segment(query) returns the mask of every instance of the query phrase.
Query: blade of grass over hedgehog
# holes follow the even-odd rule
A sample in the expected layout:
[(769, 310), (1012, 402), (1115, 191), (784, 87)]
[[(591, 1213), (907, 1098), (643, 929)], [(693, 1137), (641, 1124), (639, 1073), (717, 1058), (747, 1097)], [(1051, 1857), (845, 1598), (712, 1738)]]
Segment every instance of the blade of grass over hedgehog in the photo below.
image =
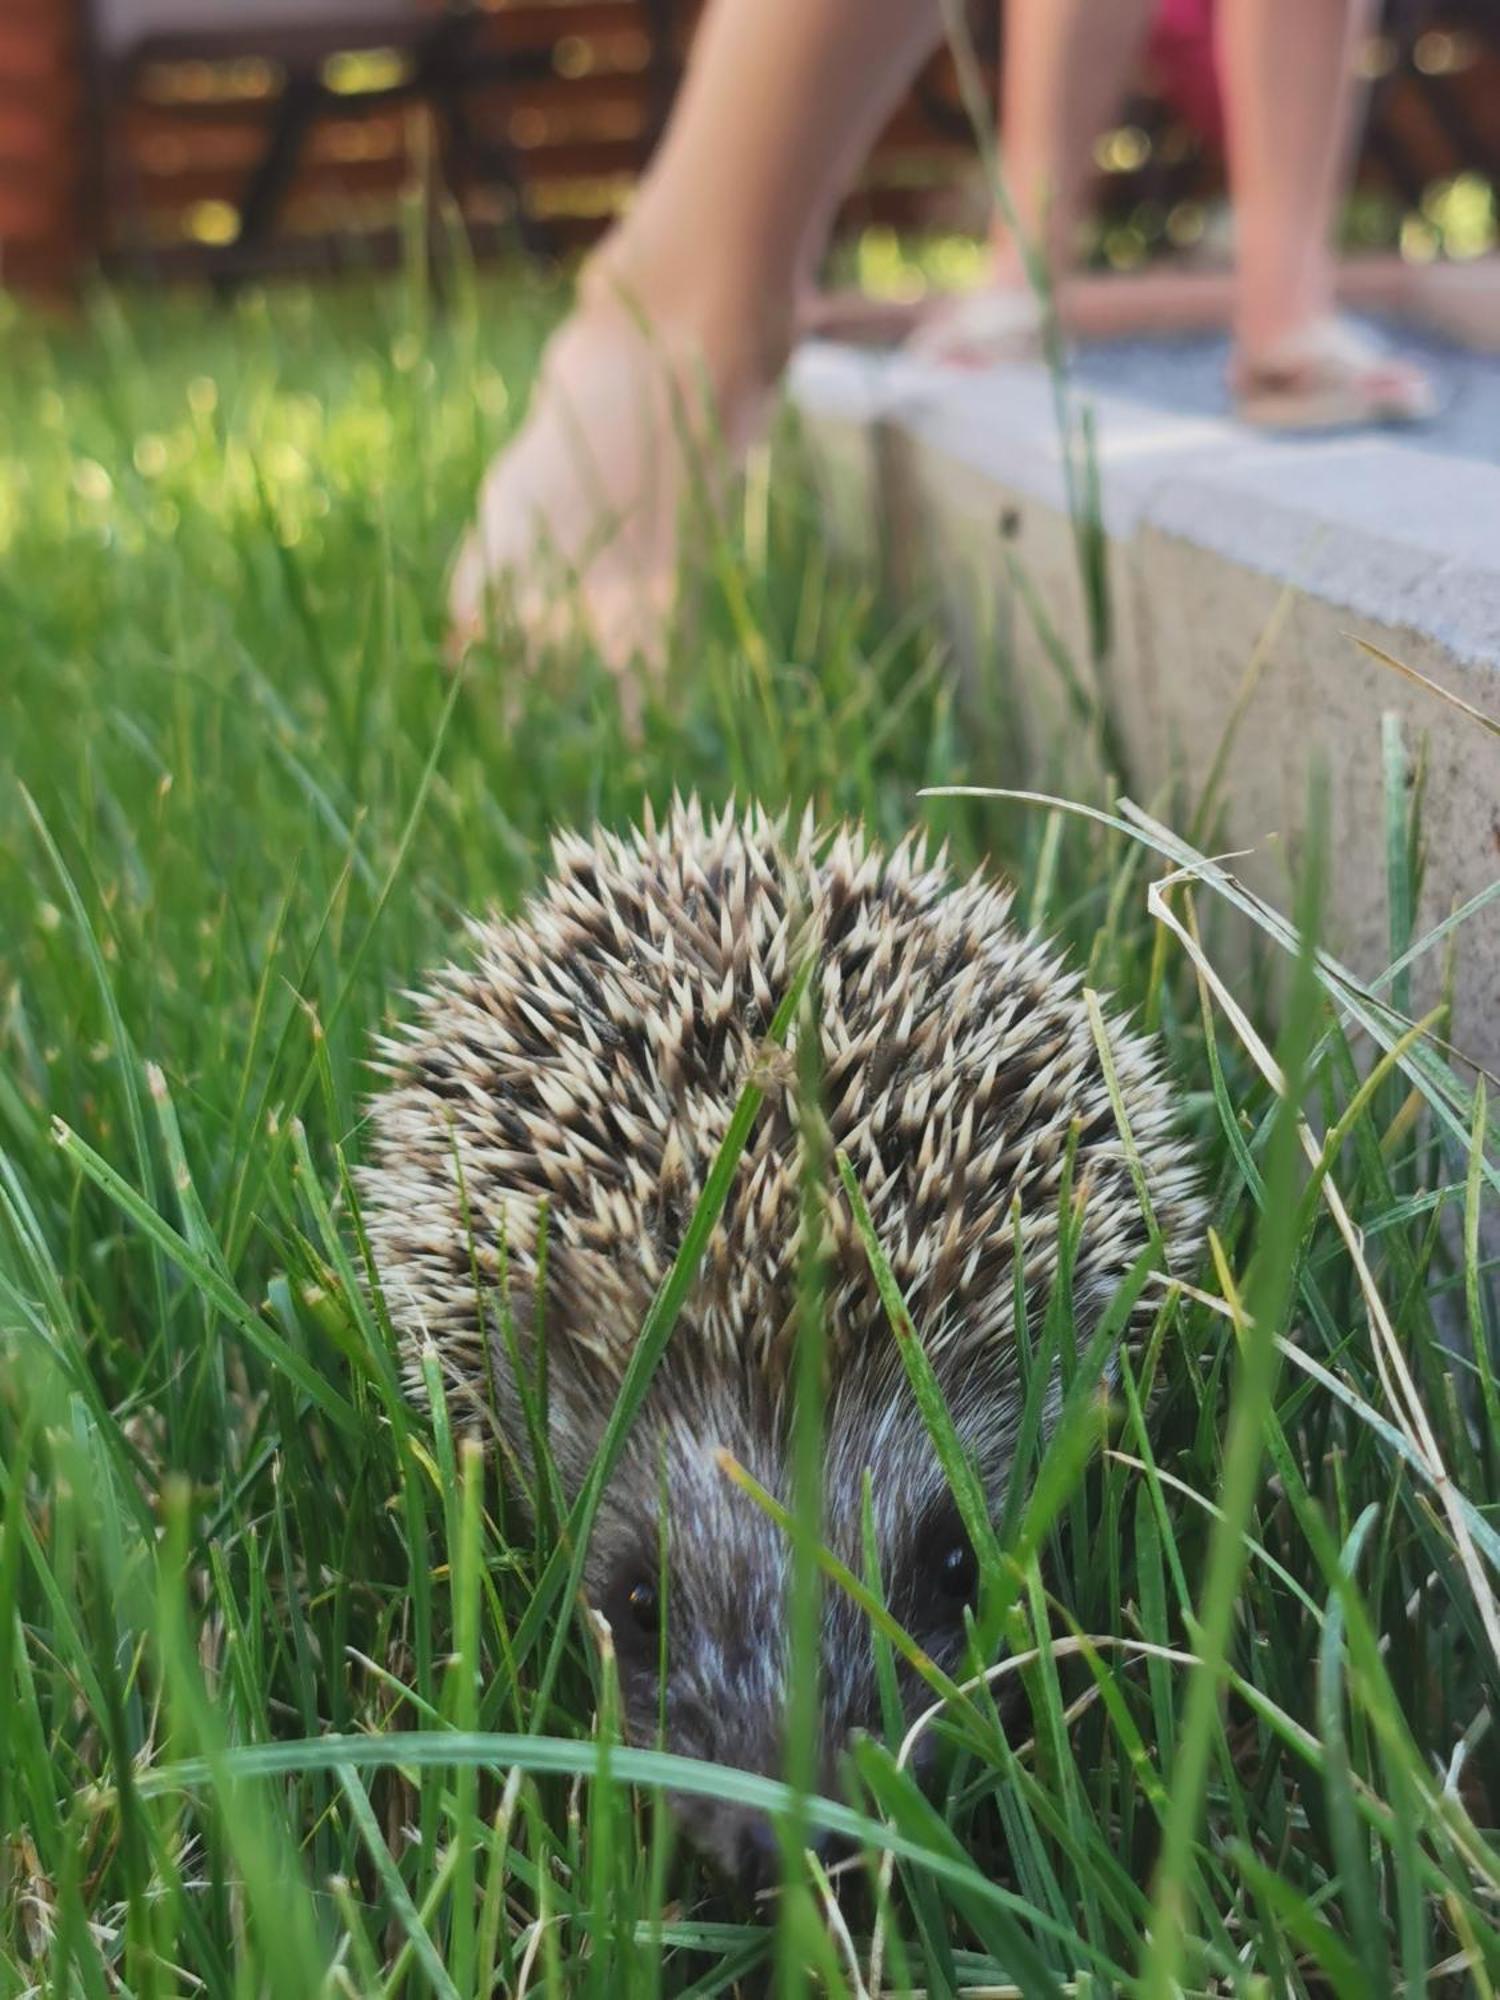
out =
[[(856, 1603), (879, 1633), (936, 1692), (956, 1700), (963, 1700), (957, 1683), (942, 1671), (897, 1621), (878, 1596), (820, 1541), (816, 1548), (816, 1558), (823, 1573)], [(798, 1531), (794, 1516), (726, 1449), (720, 1448), (715, 1457), (724, 1476), (740, 1491), (753, 1500), (791, 1541)]]
[(822, 1596), (819, 1554), (824, 1539), (825, 1301), (828, 1256), (824, 1207), (828, 1133), (824, 1112), (816, 990), (810, 983), (804, 989), (796, 1019), (796, 1128), (802, 1140), (799, 1255), (790, 1451), (791, 1570), (787, 1615), (787, 1694), (782, 1772), (793, 1794), (793, 1807), (776, 1827), (781, 1863), (776, 1966), (777, 1991), (792, 2000), (806, 1991), (808, 1970), (827, 1954), (827, 1923), (820, 1915), (808, 1877), (817, 1867), (805, 1854), (811, 1830), (804, 1800), (817, 1783), (823, 1670), (820, 1642)]
[[(248, 1746), (158, 1766), (139, 1780), (142, 1797), (151, 1798), (231, 1781), (237, 1784), (287, 1775), (469, 1766), (589, 1779), (598, 1774), (597, 1744), (535, 1735), (463, 1735), (456, 1732), (395, 1732), (384, 1737), (331, 1737)], [(1025, 1920), (1068, 1947), (1080, 1943), (1071, 1928), (1036, 1911), (992, 1879), (947, 1841), (932, 1845), (827, 1797), (813, 1796), (806, 1803), (822, 1825), (862, 1846), (889, 1851), (958, 1887), (988, 1909)], [(621, 1783), (720, 1798), (775, 1816), (791, 1809), (795, 1794), (783, 1781), (666, 1752), (621, 1746), (611, 1751), (611, 1776)], [(1104, 1954), (1085, 1947), (1083, 1956), (1100, 1974), (1130, 1986), (1127, 1973)], [(109, 1800), (107, 1793), (90, 1803), (96, 1811)]]
[(991, 1592), (998, 1586), (1003, 1560), (977, 1473), (957, 1434), (940, 1385), (915, 1328), (874, 1226), (852, 1165), (843, 1148), (836, 1153), (837, 1169), (905, 1370), (962, 1520)]
[[(602, 1494), (691, 1289), (704, 1252), (721, 1212), (768, 1087), (768, 1079), (753, 1073), (746, 1079), (673, 1261), (634, 1344), (613, 1409), (588, 1476), (562, 1528), (556, 1550), (543, 1573), (515, 1639), (515, 1658), (526, 1660), (557, 1597), (571, 1604), (578, 1596), (591, 1528)], [(781, 1048), (799, 1012), (817, 959), (811, 950), (794, 972), (766, 1033), (768, 1047)], [(567, 1638), (567, 1621), (558, 1623), (538, 1681), (533, 1707), (533, 1727), (541, 1729)]]
[[(987, 1650), (1002, 1629), (1024, 1570), (1020, 1566), (1049, 1530), (1053, 1507), (1060, 1507), (1075, 1483), (1080, 1467), (1097, 1445), (1101, 1420), (1096, 1393), (1105, 1362), (1117, 1345), (1151, 1274), (1160, 1267), (1160, 1239), (1146, 1247), (1104, 1309), (1085, 1352), (1079, 1355), (1018, 1525), (1014, 1547), (1002, 1547), (973, 1467), (954, 1426), (938, 1382), (903, 1299), (848, 1157), (841, 1149), (837, 1156), (838, 1171), (911, 1385), (964, 1524), (986, 1573), (989, 1600), (982, 1608), (983, 1644)], [(1067, 1320), (1067, 1340), (1072, 1345), (1071, 1303), (1062, 1277), (1054, 1289), (1055, 1325)], [(1055, 1348), (1043, 1348), (1042, 1368), (1033, 1372), (1039, 1398), (1048, 1380)]]

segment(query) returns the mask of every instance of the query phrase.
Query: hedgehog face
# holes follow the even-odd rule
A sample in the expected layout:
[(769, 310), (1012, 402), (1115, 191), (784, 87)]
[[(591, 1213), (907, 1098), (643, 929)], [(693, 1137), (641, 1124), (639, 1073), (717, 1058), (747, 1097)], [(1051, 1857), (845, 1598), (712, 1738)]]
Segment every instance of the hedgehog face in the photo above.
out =
[[(883, 853), (855, 830), (797, 832), (755, 810), (709, 820), (691, 801), (634, 834), (559, 837), (550, 881), (515, 920), (474, 924), (468, 959), (437, 974), (412, 1020), (379, 1046), (389, 1086), (371, 1106), (372, 1156), (361, 1177), (369, 1239), (418, 1394), (425, 1342), (434, 1345), (454, 1418), (500, 1429), (523, 1465), (529, 1448), (493, 1305), (504, 1284), (527, 1367), (544, 1232), (549, 1441), (564, 1491), (576, 1495), (595, 1460), (638, 1330), (673, 1264), (748, 1080), (764, 1097), (684, 1308), (605, 1497), (588, 1560), (587, 1589), (613, 1626), (632, 1733), (652, 1742), (661, 1705), (670, 1747), (775, 1774), (782, 1768), (787, 1557), (779, 1532), (718, 1470), (722, 1446), (784, 1500), (805, 1162), (796, 1063), (767, 1060), (766, 1036), (799, 969), (812, 972), (795, 1036), (816, 1029), (819, 1120), (856, 1175), (893, 1275), (991, 1505), (999, 1504), (1022, 1408), (1015, 1300), (1040, 1324), (1056, 1278), (1064, 1206), (1078, 1219), (1070, 1268), (1079, 1339), (1150, 1240), (1130, 1164), (1137, 1161), (1170, 1266), (1190, 1260), (1202, 1209), (1153, 1046), (1118, 1021), (1091, 1016), (1075, 975), (1044, 942), (1015, 929), (1006, 892), (981, 874), (960, 882), (915, 839)], [(959, 1661), (970, 1563), (846, 1202), (831, 1176), (824, 1234), (827, 1341), (825, 1536), (861, 1576), (860, 1479), (871, 1469), (882, 1582), (892, 1609), (942, 1664)], [(830, 1590), (822, 1631), (822, 1785), (852, 1728), (880, 1725), (870, 1637), (853, 1605)], [(692, 1832), (737, 1873), (765, 1854), (766, 1833), (721, 1807), (683, 1802)], [(668, 1589), (653, 1606), (662, 1533), (668, 1546)]]
[[(586, 1571), (586, 1593), (610, 1625), (628, 1731), (638, 1743), (661, 1742), (673, 1752), (774, 1777), (784, 1774), (788, 1683), (787, 1594), (791, 1580), (790, 1550), (782, 1530), (724, 1475), (718, 1453), (725, 1447), (784, 1503), (789, 1502), (788, 1420), (747, 1384), (740, 1395), (681, 1408), (669, 1385), (649, 1401), (598, 1515)], [(852, 1410), (852, 1382), (834, 1395), (823, 1496), (824, 1533), (829, 1546), (857, 1575), (864, 1572), (861, 1525), (864, 1468), (870, 1465), (874, 1538), (886, 1601), (903, 1626), (945, 1670), (957, 1670), (965, 1650), (965, 1608), (975, 1602), (977, 1564), (918, 1410), (904, 1383), (894, 1385), (877, 1427)], [(884, 1721), (867, 1616), (831, 1583), (824, 1591), (819, 1664), (818, 1790), (839, 1796), (838, 1756), (856, 1729), (881, 1734)], [(727, 1873), (752, 1888), (775, 1871), (777, 1847), (763, 1815), (710, 1797), (683, 1794), (673, 1802), (688, 1833)], [(897, 1685), (907, 1721), (932, 1698), (924, 1682), (901, 1663)]]

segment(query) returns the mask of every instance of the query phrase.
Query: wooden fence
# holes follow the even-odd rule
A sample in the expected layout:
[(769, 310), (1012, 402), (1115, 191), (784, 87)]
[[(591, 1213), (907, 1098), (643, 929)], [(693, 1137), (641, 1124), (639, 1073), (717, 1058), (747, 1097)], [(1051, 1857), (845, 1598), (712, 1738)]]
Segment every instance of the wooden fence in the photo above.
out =
[[(264, 266), (337, 264), (390, 252), (401, 191), (428, 160), (452, 187), (481, 246), (514, 236), (536, 250), (565, 250), (604, 227), (649, 155), (669, 106), (697, 7), (672, 0), (491, 0), (468, 16), (445, 16), (438, 6), (375, 22), (369, 37), (178, 35), (144, 48), (128, 64), (98, 61), (82, 0), (0, 0), (0, 276), (6, 283), (63, 282), (90, 258), (150, 274), (197, 268), (228, 274)], [(1377, 90), (1361, 168), (1364, 183), (1415, 209), (1431, 186), (1465, 170), (1500, 183), (1500, 0), (1437, 0), (1405, 35), (1372, 42), (1368, 62)], [(936, 59), (887, 129), (846, 211), (846, 221), (920, 223), (942, 212), (944, 196), (973, 171), (974, 154), (948, 57)], [(1102, 210), (1117, 221), (1139, 213), (1163, 216), (1216, 190), (1220, 169), (1213, 152), (1148, 94), (1129, 110), (1130, 139), (1101, 180)], [(996, 9), (977, 15), (982, 53), (992, 70)], [(295, 6), (266, 3), (258, 18), (295, 17)], [(436, 38), (443, 19), (460, 21), (445, 44)]]

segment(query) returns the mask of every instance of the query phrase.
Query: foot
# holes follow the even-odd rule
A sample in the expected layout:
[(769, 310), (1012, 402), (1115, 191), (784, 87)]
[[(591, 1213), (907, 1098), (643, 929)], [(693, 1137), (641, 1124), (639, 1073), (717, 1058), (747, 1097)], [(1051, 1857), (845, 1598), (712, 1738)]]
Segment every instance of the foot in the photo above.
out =
[(907, 353), (945, 365), (974, 370), (1042, 358), (1045, 346), (1042, 308), (1034, 291), (1022, 281), (1005, 282), (940, 301), (918, 325), (905, 344)]
[(864, 347), (888, 349), (903, 346), (932, 310), (919, 300), (891, 299), (872, 296), (853, 286), (831, 291), (811, 291), (800, 301), (796, 322), (798, 339), (834, 341)]
[(476, 518), (456, 558), (449, 590), (452, 644), (459, 653), (497, 621), (520, 630), (529, 652), (585, 636), (629, 686), (635, 664), (659, 665), (677, 595), (680, 521), (720, 494), (726, 469), (738, 465), (768, 421), (775, 370), (752, 365), (706, 337), (683, 315), (647, 315), (613, 271), (597, 262), (581, 281), (576, 308), (548, 342), (523, 428), (490, 466), (479, 492)]
[(1241, 349), (1231, 365), (1230, 386), (1237, 414), (1243, 422), (1263, 428), (1293, 431), (1312, 431), (1374, 424), (1405, 424), (1423, 421), (1435, 414), (1437, 399), (1430, 377), (1415, 364), (1388, 354), (1363, 331), (1342, 320), (1327, 317), (1254, 353)]

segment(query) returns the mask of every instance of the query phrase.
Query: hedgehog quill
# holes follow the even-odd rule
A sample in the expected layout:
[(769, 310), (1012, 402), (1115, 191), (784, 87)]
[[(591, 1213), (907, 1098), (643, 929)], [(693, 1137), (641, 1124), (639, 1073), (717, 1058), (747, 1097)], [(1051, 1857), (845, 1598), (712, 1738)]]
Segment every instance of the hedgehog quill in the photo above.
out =
[[(436, 974), (410, 1022), (382, 1042), (363, 1201), (377, 1268), (417, 1386), (422, 1345), (434, 1343), (455, 1418), (492, 1429), (524, 1465), (531, 1447), (494, 1296), (504, 1268), (521, 1365), (530, 1371), (540, 1211), (547, 1207), (548, 1446), (570, 1501), (596, 1458), (637, 1333), (667, 1272), (780, 1002), (809, 948), (826, 1139), (847, 1154), (963, 1445), (998, 1515), (1023, 1407), (1014, 1318), (1017, 1207), (1025, 1293), (1040, 1314), (1057, 1271), (1060, 1185), (1072, 1126), (1083, 1211), (1071, 1282), (1081, 1344), (1150, 1240), (1078, 981), (1050, 946), (1012, 925), (1007, 891), (981, 876), (960, 880), (914, 836), (885, 852), (851, 827), (822, 832), (750, 810), (711, 817), (690, 800), (630, 834), (560, 835), (549, 881), (516, 920), (472, 923), (468, 959)], [(775, 1776), (782, 1770), (789, 1552), (780, 1529), (719, 1470), (725, 1448), (772, 1494), (787, 1499), (803, 1154), (796, 1089), (769, 1089), (680, 1318), (602, 1498), (586, 1557), (585, 1592), (612, 1627), (628, 1729), (650, 1743), (663, 1713), (668, 1749)], [(825, 1538), (837, 1556), (861, 1573), (861, 1489), (871, 1468), (880, 1569), (891, 1610), (940, 1666), (960, 1663), (976, 1562), (904, 1369), (847, 1203), (833, 1194), (825, 1217)], [(1153, 1045), (1112, 1018), (1107, 1040), (1147, 1190), (1171, 1269), (1190, 1259), (1201, 1217), (1193, 1175)], [(821, 1636), (821, 1753), (826, 1777), (853, 1728), (880, 1725), (871, 1637), (856, 1607), (828, 1592)], [(765, 1823), (728, 1802), (693, 1798), (678, 1807), (695, 1841), (741, 1880), (764, 1879), (775, 1848)], [(657, 1588), (664, 1527), (668, 1589)]]

